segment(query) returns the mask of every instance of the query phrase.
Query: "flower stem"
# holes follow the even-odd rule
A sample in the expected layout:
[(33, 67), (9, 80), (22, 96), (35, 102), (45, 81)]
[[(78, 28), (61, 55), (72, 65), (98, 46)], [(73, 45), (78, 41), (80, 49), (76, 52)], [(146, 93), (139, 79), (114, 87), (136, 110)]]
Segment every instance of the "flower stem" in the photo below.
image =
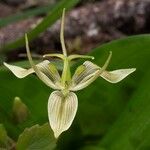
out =
[(69, 61), (70, 62), (67, 57), (64, 59), (64, 65), (62, 75), (62, 84), (66, 87), (67, 82), (71, 80), (71, 76), (70, 67)]
[(64, 7), (63, 11), (61, 24), (60, 39), (63, 53), (64, 57), (63, 61), (64, 59), (64, 65), (62, 75), (62, 83), (64, 86), (65, 88), (67, 83), (67, 82), (71, 80), (71, 78), (70, 65), (69, 64), (70, 62), (67, 56), (67, 53), (64, 40), (64, 30), (65, 16), (65, 9)]
[(63, 52), (64, 56), (67, 56), (67, 53), (64, 40), (64, 29), (65, 15), (65, 9), (64, 7), (63, 11), (61, 25), (60, 38), (60, 39)]

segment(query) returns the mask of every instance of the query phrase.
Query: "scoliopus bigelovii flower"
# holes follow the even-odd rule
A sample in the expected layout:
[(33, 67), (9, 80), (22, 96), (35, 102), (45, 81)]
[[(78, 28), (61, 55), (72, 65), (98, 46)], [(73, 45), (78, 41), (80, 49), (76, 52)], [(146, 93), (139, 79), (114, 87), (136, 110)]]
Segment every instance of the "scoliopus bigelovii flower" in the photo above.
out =
[[(67, 130), (71, 125), (73, 121), (77, 111), (78, 105), (78, 100), (77, 96), (74, 92), (82, 89), (86, 87), (99, 77), (103, 78), (109, 82), (113, 83), (117, 83), (136, 70), (135, 68), (127, 69), (121, 69), (113, 71), (106, 71), (106, 68), (108, 65), (112, 55), (111, 51), (109, 55), (109, 56), (103, 66), (104, 67), (100, 67), (90, 61), (86, 61), (80, 66), (76, 69), (75, 73), (71, 77), (70, 66), (70, 62), (74, 59), (82, 58), (85, 59), (93, 59), (93, 57), (91, 56), (77, 55), (72, 55), (68, 56), (67, 53), (64, 41), (64, 24), (65, 8), (63, 11), (61, 24), (60, 39), (62, 47), (63, 54), (47, 54), (43, 56), (45, 59), (44, 61), (35, 65), (32, 59), (29, 47), (27, 35), (25, 35), (26, 47), (27, 54), (31, 67), (30, 69), (26, 69), (16, 66), (10, 65), (6, 63), (4, 63), (5, 66), (11, 70), (13, 74), (17, 76), (19, 78), (23, 78), (32, 73), (35, 73), (46, 85), (55, 90), (55, 91), (51, 93), (49, 98), (48, 101), (48, 116), (50, 124), (51, 127), (54, 132), (54, 136), (57, 138), (62, 132)], [(55, 57), (59, 58), (63, 60), (63, 69), (61, 75), (60, 74), (54, 64), (53, 64), (46, 58), (50, 58), (48, 57)]]

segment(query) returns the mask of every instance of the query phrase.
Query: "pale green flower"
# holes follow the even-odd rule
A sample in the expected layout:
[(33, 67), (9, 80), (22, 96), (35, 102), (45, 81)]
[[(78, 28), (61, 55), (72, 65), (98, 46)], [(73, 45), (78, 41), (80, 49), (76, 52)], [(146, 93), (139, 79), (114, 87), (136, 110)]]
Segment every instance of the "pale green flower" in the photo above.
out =
[(56, 67), (50, 61), (46, 60), (36, 65), (33, 62), (29, 48), (28, 39), (26, 34), (25, 37), (27, 54), (31, 67), (30, 69), (26, 69), (16, 66), (10, 65), (6, 63), (4, 63), (5, 66), (11, 70), (13, 74), (19, 78), (23, 78), (30, 74), (34, 73), (48, 86), (53, 89), (55, 89), (55, 91), (51, 93), (48, 102), (48, 116), (50, 124), (51, 127), (54, 132), (54, 136), (57, 138), (62, 132), (67, 130), (71, 125), (73, 121), (77, 111), (78, 105), (78, 99), (74, 91), (77, 91), (82, 89), (86, 87), (94, 81), (99, 77), (103, 78), (109, 82), (114, 83), (116, 83), (122, 80), (127, 76), (136, 70), (135, 68), (127, 69), (121, 69), (113, 71), (106, 71), (106, 69), (108, 65), (111, 58), (112, 54), (111, 52), (105, 63), (102, 68), (89, 61), (85, 61), (82, 65), (77, 68), (73, 76), (71, 76), (70, 67), (70, 62), (74, 59), (80, 58), (89, 59), (93, 59), (93, 56), (73, 55), (67, 56), (67, 53), (66, 48), (64, 42), (64, 21), (65, 9), (63, 12), (62, 19), (60, 37), (61, 44), (62, 46), (63, 54), (47, 54), (43, 56), (44, 58), (53, 57), (57, 57), (63, 60), (63, 70), (61, 76), (59, 73)]

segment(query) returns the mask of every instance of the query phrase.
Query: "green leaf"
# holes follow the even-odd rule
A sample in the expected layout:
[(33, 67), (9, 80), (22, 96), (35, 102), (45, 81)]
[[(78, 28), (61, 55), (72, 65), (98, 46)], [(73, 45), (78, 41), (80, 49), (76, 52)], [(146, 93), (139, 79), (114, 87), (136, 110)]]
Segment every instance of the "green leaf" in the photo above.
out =
[(35, 150), (33, 149), (39, 150), (43, 149), (44, 150), (53, 150), (55, 148), (56, 144), (56, 140), (54, 138), (52, 131), (51, 132), (50, 127), (48, 123), (41, 126), (37, 125), (36, 125), (30, 128), (25, 129), (24, 131), (19, 137), (17, 144), (17, 150)]
[[(61, 0), (58, 4), (53, 7), (47, 16), (47, 17), (44, 18), (43, 21), (32, 30), (28, 32), (28, 36), (29, 40), (30, 41), (34, 39), (41, 33), (47, 29), (49, 27), (61, 16), (63, 8), (66, 8), (67, 11), (69, 9), (79, 2), (79, 0)], [(8, 44), (1, 47), (0, 49), (5, 52), (10, 50), (24, 46), (25, 44), (24, 36), (20, 38), (13, 42)]]
[(138, 87), (131, 98), (124, 112), (120, 115), (119, 119), (118, 119), (104, 138), (100, 143), (100, 145), (107, 148), (107, 149), (114, 150), (141, 150), (149, 150), (150, 148), (150, 142), (149, 144), (150, 138), (150, 91), (149, 93), (150, 87), (150, 69), (148, 69), (146, 74), (143, 78)]
[[(142, 91), (138, 90), (145, 78), (148, 80), (150, 80), (146, 75), (149, 69), (150, 48), (150, 35), (142, 35), (138, 36), (134, 36), (119, 40), (114, 41), (103, 45), (95, 49), (90, 55), (94, 55), (95, 59), (93, 62), (100, 66), (102, 66), (111, 50), (113, 54), (108, 70), (113, 70), (123, 68), (137, 68), (137, 71), (129, 76), (121, 82), (117, 84), (112, 84), (108, 82), (101, 78), (97, 79), (94, 83), (85, 89), (77, 93), (79, 101), (79, 108), (74, 122), (72, 126), (75, 126), (73, 131), (71, 129), (64, 133), (60, 139), (59, 148), (61, 149), (66, 148), (70, 149), (75, 146), (74, 142), (76, 139), (80, 139), (79, 145), (85, 144), (89, 142), (93, 142), (98, 143), (105, 136), (106, 132), (108, 135), (112, 125), (118, 118), (126, 108), (134, 96), (136, 91), (139, 93), (144, 91), (145, 89), (141, 90)], [(27, 78), (21, 80), (15, 77), (9, 72), (3, 69), (0, 72), (0, 116), (0, 120), (5, 126), (10, 136), (17, 140), (18, 135), (28, 126), (32, 126), (35, 124), (42, 124), (48, 121), (47, 112), (47, 103), (51, 90), (47, 87), (33, 75), (31, 75)], [(16, 96), (20, 97), (27, 106), (30, 112), (30, 116), (27, 121), (22, 123), (18, 125), (14, 124), (11, 117), (13, 100)], [(133, 146), (139, 139), (139, 137), (145, 137), (142, 147), (148, 145), (149, 137), (148, 131), (150, 127), (146, 126), (146, 128), (143, 128), (142, 134), (136, 132), (134, 135)], [(142, 109), (139, 110), (143, 114), (144, 111), (148, 111), (148, 106), (150, 101), (144, 101)], [(145, 87), (143, 84), (142, 88), (143, 86), (148, 92), (149, 86)], [(79, 132), (80, 130), (80, 135), (75, 132)], [(145, 105), (146, 109), (143, 109)], [(76, 138), (75, 133), (77, 136)]]
[[(5, 126), (9, 134), (10, 135), (15, 139), (17, 139), (18, 135), (23, 131), (26, 126), (32, 126), (35, 124), (40, 124), (48, 121), (47, 110), (47, 104), (48, 98), (51, 92), (51, 90), (45, 85), (36, 77), (32, 75), (31, 75), (27, 78), (21, 79), (21, 80), (12, 75), (12, 73), (7, 70), (2, 69), (0, 73), (0, 78), (1, 82), (0, 87), (0, 117), (0, 122), (2, 122)], [(16, 124), (13, 119), (12, 117), (13, 105), (13, 101), (16, 96), (21, 98), (23, 103), (25, 103), (28, 108), (30, 113), (28, 119), (24, 122), (20, 124)]]
[(130, 98), (138, 86), (140, 81), (143, 77), (149, 67), (150, 49), (149, 51), (150, 43), (150, 35), (142, 35), (138, 36), (134, 36), (119, 40), (114, 41), (103, 45), (95, 49), (90, 55), (93, 55), (95, 58), (94, 63), (100, 66), (102, 66), (106, 59), (110, 51), (112, 51), (112, 59), (108, 68), (108, 70), (112, 70), (124, 68), (133, 68), (133, 67), (137, 68), (137, 71), (129, 76), (118, 84), (112, 84), (108, 82), (101, 78), (97, 79), (93, 84), (78, 93), (79, 101), (78, 119), (85, 135), (91, 135), (100, 137), (104, 135), (111, 126), (112, 124), (117, 118), (124, 109), (130, 99)]

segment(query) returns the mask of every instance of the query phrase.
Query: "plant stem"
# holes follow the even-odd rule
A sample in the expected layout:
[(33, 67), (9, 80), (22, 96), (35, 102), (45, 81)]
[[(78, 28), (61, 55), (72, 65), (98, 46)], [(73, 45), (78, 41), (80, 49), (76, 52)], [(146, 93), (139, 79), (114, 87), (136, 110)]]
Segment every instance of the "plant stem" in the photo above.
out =
[(65, 9), (64, 7), (63, 11), (61, 25), (60, 38), (60, 39), (63, 52), (64, 56), (67, 56), (67, 53), (64, 40), (64, 29), (65, 15)]
[(62, 83), (64, 87), (66, 87), (69, 80), (70, 82), (71, 78), (70, 65), (69, 64), (70, 62), (67, 56), (67, 53), (64, 40), (64, 29), (65, 15), (65, 9), (64, 7), (63, 11), (61, 24), (60, 39), (63, 52), (64, 58), (64, 65), (62, 75)]

